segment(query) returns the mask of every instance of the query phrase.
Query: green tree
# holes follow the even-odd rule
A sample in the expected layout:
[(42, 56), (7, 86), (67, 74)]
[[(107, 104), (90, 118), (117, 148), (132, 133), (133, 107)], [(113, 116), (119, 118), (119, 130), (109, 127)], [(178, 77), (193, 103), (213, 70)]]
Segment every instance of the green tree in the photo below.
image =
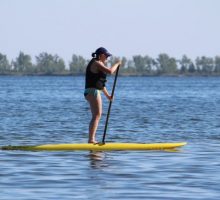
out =
[(138, 73), (139, 72), (140, 73), (144, 71), (145, 63), (144, 57), (143, 57), (140, 55), (135, 55), (134, 57), (133, 55), (133, 59), (135, 66), (135, 67)]
[(195, 61), (195, 67), (197, 72), (200, 73), (202, 72), (202, 65), (200, 59), (200, 57), (197, 57)]
[(198, 57), (196, 58), (196, 62), (197, 70), (201, 73), (205, 74), (209, 74), (213, 72), (214, 70), (214, 62), (213, 58), (208, 57), (204, 56), (200, 57), (202, 58)]
[(124, 73), (129, 74), (127, 75), (132, 75), (136, 74), (136, 70), (135, 65), (133, 60), (127, 60), (127, 64), (123, 72)]
[(152, 59), (152, 72), (156, 73), (154, 74), (159, 74), (160, 73), (159, 70), (160, 72), (160, 68), (159, 64), (156, 59)]
[(144, 71), (148, 73), (148, 74), (151, 73), (152, 73), (153, 64), (154, 62), (153, 58), (149, 57), (151, 56), (146, 55), (144, 58), (145, 62), (145, 66)]
[(192, 63), (191, 59), (189, 58), (185, 55), (183, 55), (181, 60), (179, 62), (181, 67), (180, 70), (181, 73), (186, 73), (189, 69), (189, 68)]
[(133, 56), (133, 61), (135, 65), (137, 72), (145, 74), (148, 74), (152, 72), (153, 60), (150, 56), (146, 55), (147, 56), (135, 55), (137, 56)]
[(126, 66), (127, 62), (127, 58), (126, 57), (122, 57), (121, 62), (122, 60), (122, 66), (120, 66), (124, 69)]
[(220, 74), (220, 56), (216, 56), (214, 62), (215, 63), (215, 67), (214, 72)]
[(119, 73), (122, 74), (127, 72), (127, 59), (124, 57), (123, 56), (121, 60), (122, 62)]
[(191, 73), (195, 73), (196, 71), (196, 70), (195, 66), (192, 62), (189, 66), (188, 72)]
[(33, 67), (31, 59), (31, 56), (23, 53), (24, 52), (20, 52), (19, 55), (13, 63), (14, 69), (17, 72), (33, 72)]
[(158, 59), (157, 57), (158, 67), (159, 73), (170, 74), (176, 73), (177, 69), (177, 66), (175, 58), (171, 58), (166, 54), (159, 54)]
[(73, 54), (72, 57), (72, 59), (70, 63), (69, 62), (70, 72), (73, 73), (77, 74), (81, 74), (85, 73), (87, 63), (89, 62), (86, 60), (81, 56), (80, 56)]
[(0, 53), (0, 74), (4, 74), (10, 72), (11, 69), (11, 65), (10, 65), (6, 55), (4, 55)]
[(45, 52), (41, 53), (40, 52), (39, 56), (36, 56), (36, 62), (37, 72), (40, 73), (48, 74), (48, 75), (52, 74), (56, 74), (61, 73), (65, 71), (65, 65), (64, 60), (57, 55), (52, 55)]
[(54, 67), (55, 73), (63, 73), (65, 70), (65, 64), (64, 60), (57, 55), (54, 55), (53, 58), (54, 63)]

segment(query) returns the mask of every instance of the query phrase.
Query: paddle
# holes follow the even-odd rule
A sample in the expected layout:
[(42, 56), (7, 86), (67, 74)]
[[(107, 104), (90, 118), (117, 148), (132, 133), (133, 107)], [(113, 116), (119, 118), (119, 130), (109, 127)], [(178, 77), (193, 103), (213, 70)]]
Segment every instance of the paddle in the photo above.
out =
[[(102, 143), (105, 144), (105, 139), (107, 130), (108, 122), (110, 114), (111, 107), (112, 103), (112, 99), (109, 103), (108, 111), (106, 119), (105, 127), (103, 136)], [(111, 97), (113, 100), (115, 88), (118, 75), (118, 73), (120, 65), (118, 65), (116, 72), (116, 73), (115, 77), (112, 91), (111, 96)]]

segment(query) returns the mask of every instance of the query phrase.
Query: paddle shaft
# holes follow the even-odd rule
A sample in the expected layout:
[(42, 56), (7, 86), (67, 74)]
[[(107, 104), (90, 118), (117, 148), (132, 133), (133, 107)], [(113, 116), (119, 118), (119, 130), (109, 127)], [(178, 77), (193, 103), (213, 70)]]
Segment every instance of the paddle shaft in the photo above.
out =
[(120, 66), (120, 64), (117, 68), (115, 77), (112, 91), (111, 96), (112, 99), (109, 103), (108, 111), (106, 119), (105, 127), (103, 136), (102, 143), (105, 144), (105, 140), (108, 124), (108, 122), (110, 114), (112, 102), (114, 95), (115, 88), (117, 80), (119, 68)]

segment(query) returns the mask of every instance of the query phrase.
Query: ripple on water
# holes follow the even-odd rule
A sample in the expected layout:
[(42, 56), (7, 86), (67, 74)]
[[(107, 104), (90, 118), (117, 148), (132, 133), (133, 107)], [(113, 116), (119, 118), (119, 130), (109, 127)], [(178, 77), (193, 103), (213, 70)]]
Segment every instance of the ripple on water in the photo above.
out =
[[(153, 151), (140, 152), (136, 151), (88, 152), (46, 152), (0, 151), (0, 181), (1, 199), (10, 200), (16, 197), (16, 200), (61, 199), (146, 199), (219, 199), (220, 167), (219, 136), (220, 106), (220, 79), (216, 78), (187, 77), (183, 78), (151, 77), (119, 77), (119, 83), (116, 88), (115, 99), (112, 106), (106, 141), (115, 142), (166, 142), (187, 141), (188, 145), (175, 152)], [(83, 97), (84, 77), (0, 77), (0, 145), (30, 145), (52, 143), (87, 142), (88, 124), (91, 116), (88, 105)], [(103, 114), (97, 134), (97, 139), (101, 140), (103, 132), (108, 103), (104, 98)], [(112, 85), (112, 78), (107, 83), (109, 89)]]

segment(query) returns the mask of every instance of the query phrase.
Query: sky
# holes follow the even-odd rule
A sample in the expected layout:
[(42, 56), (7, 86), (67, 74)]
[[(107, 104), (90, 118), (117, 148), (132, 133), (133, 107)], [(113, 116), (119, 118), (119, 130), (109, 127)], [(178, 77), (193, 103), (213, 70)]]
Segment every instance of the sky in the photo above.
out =
[(2, 0), (1, 0), (0, 1), (0, 53), (7, 55), (8, 59), (15, 59), (21, 51), (32, 56), (33, 62), (36, 56), (43, 52), (57, 54), (64, 59), (66, 63), (69, 63), (73, 54), (80, 55), (88, 59), (91, 57), (91, 53), (101, 46), (105, 47), (115, 56), (123, 56), (130, 58), (135, 55), (148, 55), (155, 58), (161, 53), (166, 53), (170, 56), (177, 58), (181, 58), (184, 53), (193, 60), (198, 56), (208, 56), (213, 57), (220, 54), (220, 47), (219, 43), (220, 35), (220, 0)]

